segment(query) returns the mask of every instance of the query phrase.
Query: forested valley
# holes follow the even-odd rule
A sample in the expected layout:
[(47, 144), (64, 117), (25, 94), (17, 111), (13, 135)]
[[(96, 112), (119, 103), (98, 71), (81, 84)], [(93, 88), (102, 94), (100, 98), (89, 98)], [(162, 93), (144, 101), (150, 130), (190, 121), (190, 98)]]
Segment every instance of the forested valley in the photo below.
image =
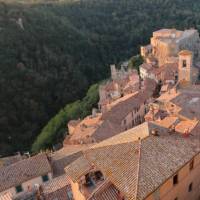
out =
[[(17, 151), (25, 151), (30, 150), (32, 145), (45, 126), (49, 121), (53, 117), (68, 104), (83, 99), (83, 103), (87, 102), (91, 103), (87, 98), (86, 92), (91, 85), (109, 77), (109, 64), (116, 63), (126, 60), (132, 56), (138, 54), (140, 45), (147, 44), (152, 32), (160, 28), (177, 28), (181, 29), (192, 28), (196, 28), (200, 30), (200, 2), (195, 0), (86, 0), (74, 1), (16, 0), (1, 0), (0, 3), (0, 155), (7, 155)], [(48, 144), (55, 143), (60, 140), (62, 136), (66, 131), (63, 127), (66, 127), (66, 123), (69, 118), (66, 118), (58, 128), (59, 132)], [(89, 91), (95, 94), (91, 104), (95, 104), (93, 100), (97, 101), (97, 88)], [(73, 116), (78, 117), (78, 113), (83, 116), (91, 108), (86, 105), (86, 112), (77, 113)], [(47, 127), (45, 131), (52, 131)], [(86, 96), (85, 100), (82, 98)]]

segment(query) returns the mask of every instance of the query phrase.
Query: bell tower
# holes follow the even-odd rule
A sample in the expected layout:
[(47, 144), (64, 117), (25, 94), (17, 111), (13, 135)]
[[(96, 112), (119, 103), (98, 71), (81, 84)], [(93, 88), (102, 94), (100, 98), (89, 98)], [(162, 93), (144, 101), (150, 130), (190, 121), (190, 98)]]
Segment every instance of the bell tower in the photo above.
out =
[(179, 52), (179, 58), (178, 75), (178, 79), (180, 83), (184, 83), (191, 84), (192, 82), (192, 73), (193, 59), (193, 55), (191, 51), (185, 50), (183, 50)]

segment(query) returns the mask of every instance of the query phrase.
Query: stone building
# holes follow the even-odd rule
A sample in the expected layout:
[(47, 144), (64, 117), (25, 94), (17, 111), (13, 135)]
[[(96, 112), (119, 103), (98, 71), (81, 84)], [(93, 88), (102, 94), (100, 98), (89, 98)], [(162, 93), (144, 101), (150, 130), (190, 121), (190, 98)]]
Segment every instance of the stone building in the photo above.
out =
[[(150, 79), (145, 79), (143, 88), (139, 91), (135, 93), (127, 95), (120, 99), (118, 103), (112, 106), (110, 110), (104, 113), (98, 113), (94, 115), (88, 116), (77, 124), (74, 121), (73, 124), (76, 124), (73, 128), (69, 136), (67, 136), (64, 142), (64, 145), (69, 144), (88, 144), (100, 142), (108, 138), (118, 134), (123, 131), (131, 128), (140, 124), (144, 121), (144, 117), (148, 110), (148, 103), (152, 102), (156, 86), (156, 82)], [(71, 127), (72, 123), (69, 122)]]
[(38, 155), (25, 159), (22, 160), (8, 166), (2, 167), (0, 169), (0, 199), (10, 199), (14, 198), (19, 195), (21, 195), (29, 191), (32, 191), (37, 187), (43, 183), (48, 181), (52, 179), (52, 170), (48, 159), (46, 155), (47, 154), (38, 154)]
[[(65, 168), (66, 173), (70, 181), (75, 200), (99, 200), (103, 199), (116, 200), (153, 200), (157, 199), (164, 200), (198, 200), (200, 196), (200, 166), (200, 126), (197, 122), (187, 135), (183, 133), (169, 129), (165, 123), (144, 122), (145, 123), (95, 145), (83, 153), (84, 155)], [(178, 123), (180, 130), (183, 125)]]
[(66, 175), (64, 173), (64, 175), (57, 177), (46, 183), (42, 185), (42, 190), (40, 195), (41, 199), (43, 196), (44, 200), (74, 200), (69, 181)]
[(118, 70), (115, 65), (111, 65), (111, 80), (101, 85), (99, 89), (99, 95), (100, 99), (98, 104), (99, 106), (99, 110), (103, 113), (109, 110), (110, 104), (114, 102), (122, 97), (135, 92), (139, 90), (140, 82), (138, 72), (135, 70), (127, 69), (123, 67), (120, 67), (122, 68)]
[(178, 82), (183, 82), (183, 81), (188, 83), (191, 84), (196, 82), (198, 78), (199, 71), (193, 64), (193, 56), (192, 52), (187, 50), (179, 51), (179, 55), (175, 63), (167, 63), (159, 67), (155, 67), (150, 64), (146, 63), (143, 63), (140, 67), (140, 75), (142, 79), (147, 78), (149, 78), (154, 80), (158, 83), (160, 82), (164, 84), (170, 83), (174, 85)]
[(155, 58), (156, 61), (158, 66), (161, 66), (167, 62), (167, 60), (172, 59), (178, 56), (178, 53), (182, 50), (190, 50), (194, 54), (195, 60), (195, 61), (199, 60), (200, 42), (199, 34), (197, 30), (193, 29), (185, 30), (186, 31), (181, 31), (174, 29), (162, 29), (157, 31), (153, 32), (153, 36), (151, 39), (151, 44), (146, 46), (142, 46), (141, 49), (141, 55), (145, 58), (143, 59), (148, 60), (150, 56), (151, 57)]

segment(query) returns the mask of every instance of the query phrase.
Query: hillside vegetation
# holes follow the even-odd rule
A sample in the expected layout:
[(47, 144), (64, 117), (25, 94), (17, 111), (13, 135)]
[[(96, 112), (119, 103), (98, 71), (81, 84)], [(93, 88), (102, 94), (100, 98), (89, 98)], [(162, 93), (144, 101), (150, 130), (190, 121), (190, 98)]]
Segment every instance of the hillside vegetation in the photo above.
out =
[(93, 84), (89, 89), (86, 95), (81, 101), (79, 100), (72, 103), (68, 104), (57, 113), (48, 123), (43, 129), (41, 133), (38, 136), (32, 146), (32, 152), (37, 152), (41, 150), (42, 149), (52, 148), (52, 144), (54, 144), (57, 142), (55, 141), (60, 142), (60, 140), (64, 139), (63, 137), (63, 133), (66, 133), (66, 129), (67, 123), (70, 120), (74, 119), (83, 118), (90, 114), (93, 107), (97, 107), (97, 103), (99, 99), (98, 86), (98, 84)]
[(62, 108), (67, 104), (83, 98), (90, 85), (109, 76), (109, 64), (118, 62), (126, 59), (137, 53), (141, 44), (146, 44), (151, 36), (152, 31), (163, 27), (186, 28), (195, 27), (200, 29), (200, 2), (193, 0), (98, 0), (62, 1), (56, 2), (51, 1), (5, 0), (0, 3), (0, 154), (8, 154), (20, 150), (29, 150), (32, 144), (49, 120)]

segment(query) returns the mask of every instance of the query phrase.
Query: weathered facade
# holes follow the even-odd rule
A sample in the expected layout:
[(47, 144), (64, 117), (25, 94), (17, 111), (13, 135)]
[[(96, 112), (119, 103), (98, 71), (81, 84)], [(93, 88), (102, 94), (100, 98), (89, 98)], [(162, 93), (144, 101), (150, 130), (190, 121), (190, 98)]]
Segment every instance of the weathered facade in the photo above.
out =
[(197, 30), (193, 29), (185, 30), (186, 31), (181, 31), (174, 29), (163, 29), (153, 32), (153, 36), (151, 39), (151, 44), (146, 46), (141, 47), (141, 55), (146, 59), (147, 59), (152, 56), (156, 59), (158, 67), (159, 66), (161, 66), (166, 63), (169, 58), (177, 57), (179, 52), (182, 50), (190, 50), (194, 54), (195, 60), (199, 60), (200, 42), (199, 34)]
[(163, 126), (163, 125), (152, 122), (143, 124), (102, 142), (92, 147), (84, 153), (84, 156), (65, 168), (65, 170), (70, 180), (75, 200), (95, 199), (94, 194), (108, 195), (108, 192), (104, 193), (106, 187), (110, 191), (109, 186), (112, 185), (115, 189), (116, 193), (112, 192), (113, 196), (108, 198), (115, 200), (123, 199), (126, 200), (153, 200), (157, 199), (164, 200), (178, 199), (183, 200), (187, 199), (198, 200), (200, 193), (200, 182), (198, 178), (200, 174), (200, 161), (199, 124), (197, 123), (186, 137), (184, 134), (176, 132), (172, 133), (170, 129)]
[(38, 185), (40, 185), (44, 182), (48, 181), (52, 179), (52, 172), (51, 167), (46, 155), (44, 154), (40, 154), (33, 157), (28, 158), (7, 166), (0, 168), (0, 199), (9, 198), (14, 198), (14, 197), (35, 189)]

